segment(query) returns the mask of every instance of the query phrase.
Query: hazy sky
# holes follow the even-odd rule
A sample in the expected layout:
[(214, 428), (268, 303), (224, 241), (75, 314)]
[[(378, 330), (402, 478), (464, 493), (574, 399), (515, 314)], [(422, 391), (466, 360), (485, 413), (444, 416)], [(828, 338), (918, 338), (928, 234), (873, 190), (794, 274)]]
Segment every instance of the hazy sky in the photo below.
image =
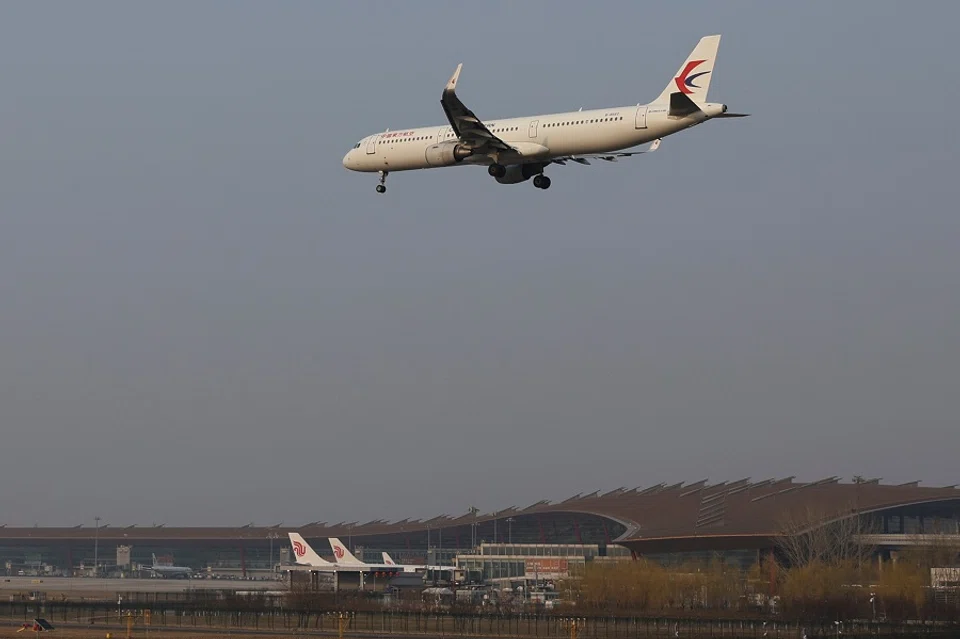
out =
[[(0, 524), (103, 524), (262, 524), (460, 514), (473, 504), (486, 511), (602, 489), (686, 480), (867, 475), (893, 482), (960, 483), (960, 237), (957, 61), (953, 51), (960, 4), (870, 1), (838, 3), (334, 2), (12, 2), (0, 4)], [(644, 102), (656, 97), (702, 34), (724, 34), (709, 97), (753, 118), (713, 122), (667, 139), (658, 153), (613, 165), (553, 167), (551, 191), (495, 184), (479, 167), (392, 174), (386, 197), (375, 194), (376, 175), (347, 173), (340, 158), (363, 135), (381, 130), (444, 123), (439, 93), (457, 62), (465, 63), (458, 93), (482, 119)]]

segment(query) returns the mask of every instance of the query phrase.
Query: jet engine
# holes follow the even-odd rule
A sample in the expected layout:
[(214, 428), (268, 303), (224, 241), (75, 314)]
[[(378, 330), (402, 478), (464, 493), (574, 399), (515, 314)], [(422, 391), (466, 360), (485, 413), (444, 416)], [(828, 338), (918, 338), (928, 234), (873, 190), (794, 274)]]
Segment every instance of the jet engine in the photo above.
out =
[(498, 183), (503, 184), (515, 184), (526, 181), (538, 174), (542, 172), (544, 165), (539, 163), (522, 164), (510, 165), (506, 167), (506, 172), (504, 176), (495, 178)]
[(446, 141), (427, 147), (425, 154), (425, 161), (432, 167), (439, 167), (450, 166), (461, 162), (468, 157), (473, 155), (473, 151), (454, 141)]

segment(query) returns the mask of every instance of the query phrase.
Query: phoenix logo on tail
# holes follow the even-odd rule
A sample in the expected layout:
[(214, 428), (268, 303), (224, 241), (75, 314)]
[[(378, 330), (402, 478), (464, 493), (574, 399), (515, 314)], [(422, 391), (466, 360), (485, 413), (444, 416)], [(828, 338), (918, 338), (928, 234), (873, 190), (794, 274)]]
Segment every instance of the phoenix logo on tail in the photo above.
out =
[(294, 541), (293, 546), (294, 553), (298, 557), (303, 557), (306, 553), (304, 545), (299, 541)]
[(676, 86), (681, 93), (688, 94), (692, 93), (691, 88), (700, 88), (694, 82), (698, 77), (711, 73), (707, 71), (691, 74), (694, 69), (706, 60), (691, 60), (686, 65), (681, 72), (675, 79)]
[(335, 555), (338, 560), (343, 558), (344, 556), (344, 550), (341, 546), (337, 545), (335, 545), (333, 549)]

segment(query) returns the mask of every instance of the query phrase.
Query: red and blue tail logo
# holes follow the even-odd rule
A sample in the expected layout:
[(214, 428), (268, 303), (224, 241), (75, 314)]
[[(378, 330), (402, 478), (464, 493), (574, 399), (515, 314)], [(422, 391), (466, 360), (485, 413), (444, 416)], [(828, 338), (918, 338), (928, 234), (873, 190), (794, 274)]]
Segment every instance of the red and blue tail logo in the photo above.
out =
[(674, 80), (680, 92), (684, 94), (690, 94), (694, 92), (690, 89), (700, 88), (694, 82), (698, 77), (711, 73), (707, 71), (696, 73), (691, 72), (706, 60), (691, 60), (686, 65), (681, 72)]

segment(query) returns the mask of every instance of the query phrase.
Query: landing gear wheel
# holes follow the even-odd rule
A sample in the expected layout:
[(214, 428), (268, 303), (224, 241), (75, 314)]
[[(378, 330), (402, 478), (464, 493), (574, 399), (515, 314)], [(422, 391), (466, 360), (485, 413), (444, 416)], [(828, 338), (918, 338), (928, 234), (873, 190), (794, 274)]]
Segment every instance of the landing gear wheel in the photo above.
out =
[(379, 171), (380, 179), (379, 183), (376, 187), (376, 192), (380, 194), (384, 194), (386, 190), (385, 183), (386, 178), (389, 173), (388, 171)]
[(541, 174), (534, 177), (533, 183), (535, 187), (541, 189), (545, 190), (549, 188), (551, 184), (550, 178), (546, 176)]
[(505, 176), (506, 172), (506, 167), (500, 164), (495, 163), (488, 166), (488, 174), (492, 177), (497, 178), (501, 178)]

